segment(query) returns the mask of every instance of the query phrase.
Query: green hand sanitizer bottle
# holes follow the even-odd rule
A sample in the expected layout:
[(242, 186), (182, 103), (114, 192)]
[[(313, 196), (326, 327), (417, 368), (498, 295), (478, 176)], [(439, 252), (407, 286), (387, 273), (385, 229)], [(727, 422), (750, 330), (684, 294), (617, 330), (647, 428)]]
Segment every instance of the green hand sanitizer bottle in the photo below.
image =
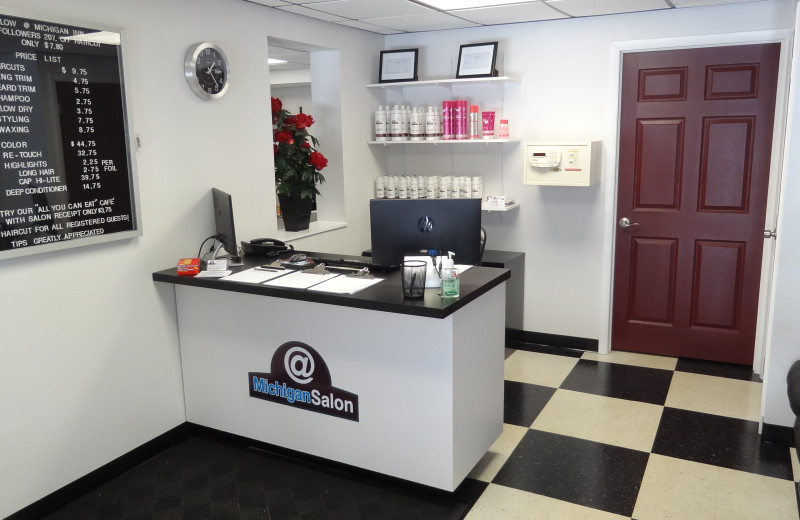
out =
[(452, 257), (453, 253), (448, 251), (448, 258), (444, 259), (441, 276), (441, 294), (443, 299), (458, 298), (460, 294), (459, 289), (459, 285), (460, 281), (458, 276), (458, 272), (454, 266), (454, 261)]

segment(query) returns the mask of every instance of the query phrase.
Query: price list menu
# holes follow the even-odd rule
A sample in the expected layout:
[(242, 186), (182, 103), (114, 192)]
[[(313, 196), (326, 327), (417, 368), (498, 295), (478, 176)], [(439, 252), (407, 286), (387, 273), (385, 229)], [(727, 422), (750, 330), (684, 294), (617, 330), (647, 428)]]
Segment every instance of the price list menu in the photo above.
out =
[(117, 33), (10, 16), (0, 13), (0, 252), (134, 230), (136, 226), (133, 202), (130, 157), (126, 128), (119, 37)]

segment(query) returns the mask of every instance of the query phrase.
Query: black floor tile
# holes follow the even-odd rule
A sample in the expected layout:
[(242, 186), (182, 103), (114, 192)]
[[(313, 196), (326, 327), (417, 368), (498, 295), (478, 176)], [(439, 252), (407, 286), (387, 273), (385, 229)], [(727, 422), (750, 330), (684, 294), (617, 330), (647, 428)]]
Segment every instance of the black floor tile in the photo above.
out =
[(708, 361), (684, 358), (679, 358), (676, 367), (676, 371), (688, 372), (697, 374), (714, 376), (756, 382), (762, 382), (760, 377), (754, 373), (751, 366)]
[(555, 388), (546, 387), (532, 384), (523, 383), (512, 381), (505, 381), (504, 388), (504, 423), (527, 427), (530, 427), (533, 422), (555, 392)]
[(536, 430), (529, 430), (512, 453), (493, 481), (494, 483), (617, 514), (631, 517), (649, 455), (648, 453)]
[(789, 448), (771, 443), (762, 442), (758, 432), (758, 422), (743, 420), (666, 407), (663, 413), (652, 451), (657, 454), (784, 479), (793, 480)]
[(666, 399), (672, 377), (672, 371), (587, 360), (581, 359), (575, 366), (560, 387), (566, 389), (610, 397), (643, 402), (652, 404), (663, 405)]

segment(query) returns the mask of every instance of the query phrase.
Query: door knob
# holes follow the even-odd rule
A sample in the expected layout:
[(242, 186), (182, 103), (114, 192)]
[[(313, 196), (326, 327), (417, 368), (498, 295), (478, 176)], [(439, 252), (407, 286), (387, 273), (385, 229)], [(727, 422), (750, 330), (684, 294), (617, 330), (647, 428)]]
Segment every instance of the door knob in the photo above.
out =
[(631, 226), (637, 226), (640, 224), (638, 223), (633, 223), (626, 217), (624, 217), (619, 220), (619, 226), (622, 228), (627, 228)]

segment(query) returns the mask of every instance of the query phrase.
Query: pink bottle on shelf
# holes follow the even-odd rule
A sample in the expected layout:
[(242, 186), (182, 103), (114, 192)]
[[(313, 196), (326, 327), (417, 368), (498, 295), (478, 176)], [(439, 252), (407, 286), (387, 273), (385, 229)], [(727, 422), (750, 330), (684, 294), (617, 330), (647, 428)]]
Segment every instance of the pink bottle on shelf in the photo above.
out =
[(442, 104), (442, 140), (453, 140), (454, 136), (454, 102), (446, 99)]
[(468, 102), (465, 100), (458, 100), (454, 102), (455, 106), (454, 110), (455, 132), (455, 139), (460, 140), (465, 140), (469, 138), (468, 129)]

